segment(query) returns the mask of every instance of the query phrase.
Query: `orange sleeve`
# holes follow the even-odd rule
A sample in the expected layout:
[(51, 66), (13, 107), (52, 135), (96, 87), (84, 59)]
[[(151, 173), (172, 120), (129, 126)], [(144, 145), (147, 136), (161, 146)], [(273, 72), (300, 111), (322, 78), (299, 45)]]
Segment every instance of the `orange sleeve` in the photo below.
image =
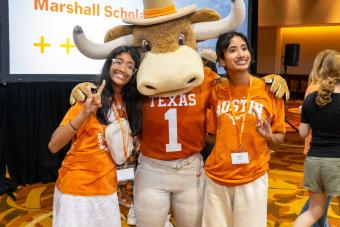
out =
[[(205, 81), (210, 81), (205, 84), (209, 84), (209, 87), (204, 89), (209, 89), (213, 90), (213, 89), (215, 85), (218, 81), (218, 79), (220, 79), (219, 75), (217, 74), (208, 67), (204, 67), (204, 71)], [(210, 116), (209, 117), (210, 108), (212, 104), (212, 101), (211, 96), (208, 101), (208, 107), (209, 105), (207, 116), (208, 120)]]
[[(82, 111), (84, 104), (84, 103), (77, 102), (75, 105), (70, 108), (64, 117), (60, 124), (60, 126), (64, 126), (66, 125)], [(86, 126), (86, 122), (84, 122), (79, 129), (78, 129), (76, 134), (79, 135), (84, 129), (85, 124)]]
[(219, 78), (219, 75), (217, 74), (208, 67), (204, 67), (204, 76), (207, 76), (214, 80)]
[(213, 89), (211, 101), (212, 103), (211, 107), (207, 112), (207, 129), (208, 133), (215, 134), (216, 134), (217, 128), (217, 118), (216, 114), (217, 102), (215, 91), (215, 89)]
[(273, 95), (270, 96), (272, 96), (272, 100), (274, 105), (273, 106), (274, 109), (273, 110), (274, 115), (272, 121), (272, 132), (275, 133), (286, 133), (285, 124), (285, 117), (284, 100), (282, 99), (277, 99), (273, 97)]
[(204, 67), (204, 74), (206, 78), (205, 79), (206, 81), (210, 81), (210, 82), (206, 84), (210, 84), (209, 88), (206, 89), (211, 89), (211, 94), (208, 98), (208, 106), (206, 116), (207, 114), (207, 132), (211, 133), (212, 134), (216, 134), (209, 131), (211, 130), (208, 130), (214, 126), (210, 125), (213, 117), (212, 104), (213, 104), (212, 99), (212, 91), (214, 90), (214, 86), (217, 82), (219, 78), (220, 78), (218, 74), (217, 74), (208, 67)]

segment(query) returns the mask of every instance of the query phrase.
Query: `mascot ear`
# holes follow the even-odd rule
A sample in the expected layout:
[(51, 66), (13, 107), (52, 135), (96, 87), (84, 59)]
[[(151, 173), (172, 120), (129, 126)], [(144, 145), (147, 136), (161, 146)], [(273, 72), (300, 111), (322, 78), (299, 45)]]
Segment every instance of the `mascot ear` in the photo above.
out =
[(192, 24), (202, 22), (207, 22), (220, 20), (220, 16), (216, 11), (209, 9), (202, 9), (193, 13), (189, 18), (191, 20)]
[(133, 26), (127, 25), (118, 25), (120, 26), (116, 26), (109, 30), (106, 34), (104, 40), (105, 43), (116, 39), (120, 37), (132, 34)]

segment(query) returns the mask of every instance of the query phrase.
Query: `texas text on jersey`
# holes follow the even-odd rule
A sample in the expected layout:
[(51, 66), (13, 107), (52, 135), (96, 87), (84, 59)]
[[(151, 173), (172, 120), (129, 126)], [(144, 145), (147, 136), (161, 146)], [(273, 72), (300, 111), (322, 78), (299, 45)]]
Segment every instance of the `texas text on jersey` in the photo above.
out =
[(205, 144), (206, 124), (206, 111), (210, 104), (211, 93), (214, 81), (218, 75), (205, 68), (205, 78), (202, 84), (186, 94), (165, 98), (151, 97), (147, 97), (144, 102), (143, 111), (143, 132), (141, 138), (141, 145), (140, 150), (145, 156), (156, 159), (163, 160), (172, 160), (185, 158), (190, 156), (195, 153), (199, 153), (203, 149)]

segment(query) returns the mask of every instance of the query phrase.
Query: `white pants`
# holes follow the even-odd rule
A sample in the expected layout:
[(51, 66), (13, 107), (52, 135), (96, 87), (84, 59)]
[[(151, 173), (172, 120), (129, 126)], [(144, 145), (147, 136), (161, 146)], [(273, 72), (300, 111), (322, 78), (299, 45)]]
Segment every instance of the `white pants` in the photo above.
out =
[(157, 160), (146, 157), (141, 154), (139, 157), (139, 164), (136, 171), (134, 193), (137, 227), (164, 227), (165, 222), (171, 206), (173, 211), (176, 223), (176, 227), (201, 227), (205, 179), (203, 171), (203, 162), (201, 154), (196, 154), (186, 159), (171, 161), (165, 161)]
[(206, 181), (203, 216), (203, 227), (252, 227), (250, 226), (259, 227), (267, 227), (267, 205), (268, 183), (268, 175), (266, 174), (254, 181), (243, 185), (230, 187), (221, 185), (216, 183), (208, 177), (206, 177)]
[(110, 195), (94, 196), (76, 196), (60, 192), (55, 186), (53, 202), (53, 227), (78, 227), (82, 226), (93, 227), (121, 227), (120, 213), (117, 194), (116, 192)]

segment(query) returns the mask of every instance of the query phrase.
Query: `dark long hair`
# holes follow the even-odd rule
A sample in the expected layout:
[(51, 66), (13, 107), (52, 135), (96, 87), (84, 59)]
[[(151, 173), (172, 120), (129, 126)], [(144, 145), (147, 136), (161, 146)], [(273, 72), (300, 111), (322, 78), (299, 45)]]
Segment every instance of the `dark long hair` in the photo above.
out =
[[(123, 53), (129, 53), (134, 61), (135, 62), (135, 66), (138, 70), (140, 63), (140, 56), (136, 48), (125, 46), (121, 46), (114, 49), (107, 60), (105, 62), (97, 85), (99, 86), (103, 80), (107, 81), (105, 87), (102, 93), (102, 106), (98, 109), (96, 114), (97, 118), (101, 123), (106, 125), (110, 123), (108, 119), (108, 115), (114, 101), (114, 92), (112, 84), (111, 86), (110, 70), (112, 62), (111, 59), (115, 58), (119, 55)], [(142, 96), (137, 89), (136, 77), (136, 73), (133, 74), (129, 82), (123, 87), (122, 92), (122, 98), (125, 105), (128, 118), (132, 133), (133, 136), (141, 134), (142, 129), (141, 118)]]
[(218, 74), (217, 67), (216, 68), (216, 63), (212, 62), (208, 60), (205, 60), (208, 62), (204, 65), (207, 67), (208, 67), (217, 74)]

